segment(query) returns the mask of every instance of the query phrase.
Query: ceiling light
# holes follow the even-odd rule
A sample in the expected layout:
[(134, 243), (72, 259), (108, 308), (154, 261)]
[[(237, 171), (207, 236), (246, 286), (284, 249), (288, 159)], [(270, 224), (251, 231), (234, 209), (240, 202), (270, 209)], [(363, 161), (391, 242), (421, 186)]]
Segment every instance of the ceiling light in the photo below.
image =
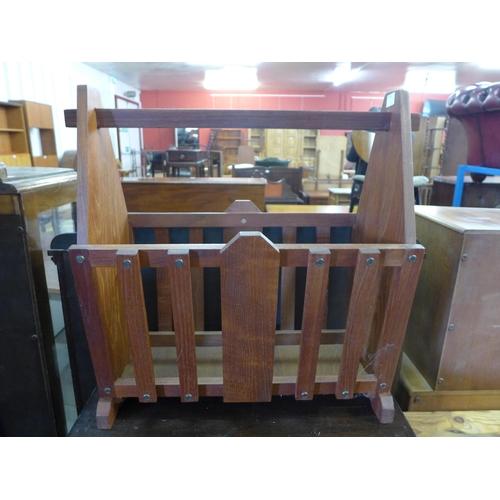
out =
[(259, 84), (257, 78), (257, 69), (250, 67), (241, 67), (231, 66), (222, 69), (205, 71), (205, 79), (203, 83), (204, 88), (210, 90), (253, 90), (257, 89)]
[(351, 81), (355, 78), (357, 73), (359, 72), (359, 68), (353, 69), (351, 67), (351, 62), (341, 63), (334, 69), (332, 77), (332, 81), (334, 86), (338, 86), (349, 81)]
[(452, 70), (434, 71), (424, 70), (411, 70), (406, 73), (405, 81), (402, 87), (409, 92), (445, 93), (451, 93), (455, 91), (456, 87), (456, 72)]

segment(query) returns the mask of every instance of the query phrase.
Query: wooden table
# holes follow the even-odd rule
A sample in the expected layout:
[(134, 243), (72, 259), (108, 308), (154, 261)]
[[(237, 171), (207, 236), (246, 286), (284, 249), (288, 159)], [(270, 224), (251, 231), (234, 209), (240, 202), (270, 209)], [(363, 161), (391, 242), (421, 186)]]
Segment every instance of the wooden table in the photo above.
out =
[(126, 399), (120, 408), (113, 426), (111, 430), (98, 430), (96, 424), (96, 414), (97, 398), (95, 394), (81, 413), (69, 434), (70, 437), (147, 437), (151, 436), (168, 437), (193, 437), (197, 436), (230, 437), (330, 437), (334, 436), (389, 437), (414, 437), (415, 435), (404, 415), (396, 403), (394, 421), (390, 424), (380, 424), (373, 413), (368, 398), (360, 397), (349, 400), (336, 400), (334, 396), (316, 396), (311, 401), (296, 401), (293, 396), (276, 397), (269, 403), (223, 403), (221, 398), (202, 398), (196, 403), (181, 403), (179, 399), (169, 398), (160, 398), (156, 403), (150, 404), (139, 403), (137, 398)]
[(122, 178), (122, 185), (128, 212), (224, 212), (235, 200), (251, 200), (261, 211), (265, 210), (264, 192), (266, 183), (266, 179), (254, 178), (218, 178), (214, 177), (196, 178), (188, 178), (149, 177), (145, 178)]
[[(494, 208), (500, 205), (500, 177), (496, 176), (488, 177), (481, 183), (477, 183), (473, 182), (470, 176), (465, 176), (464, 179), (463, 193), (461, 206), (468, 207)], [(430, 205), (445, 206), (452, 206), (457, 176), (438, 176), (433, 179), (432, 191), (430, 201)]]
[(66, 434), (64, 408), (58, 370), (44, 259), (47, 248), (43, 247), (39, 213), (59, 207), (76, 201), (76, 172), (72, 169), (33, 167), (7, 167), (8, 178), (0, 181), (0, 293), (0, 405), (0, 436), (62, 436)]

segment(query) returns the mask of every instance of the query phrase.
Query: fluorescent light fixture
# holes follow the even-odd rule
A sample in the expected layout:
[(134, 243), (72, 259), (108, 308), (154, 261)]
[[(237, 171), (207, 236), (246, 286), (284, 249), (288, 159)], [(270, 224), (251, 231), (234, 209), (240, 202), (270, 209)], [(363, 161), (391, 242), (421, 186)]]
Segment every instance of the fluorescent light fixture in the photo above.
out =
[(351, 69), (351, 62), (341, 63), (337, 66), (333, 72), (332, 81), (334, 86), (339, 86), (354, 79), (359, 71), (359, 68), (355, 69)]
[(406, 74), (405, 81), (403, 85), (404, 89), (410, 92), (443, 93), (450, 93), (450, 94), (456, 90), (456, 72), (453, 70), (432, 70), (409, 70)]
[(230, 66), (222, 69), (212, 70), (205, 70), (205, 79), (203, 83), (204, 88), (208, 90), (253, 90), (257, 89), (259, 84), (257, 78), (257, 69), (252, 67), (246, 67)]

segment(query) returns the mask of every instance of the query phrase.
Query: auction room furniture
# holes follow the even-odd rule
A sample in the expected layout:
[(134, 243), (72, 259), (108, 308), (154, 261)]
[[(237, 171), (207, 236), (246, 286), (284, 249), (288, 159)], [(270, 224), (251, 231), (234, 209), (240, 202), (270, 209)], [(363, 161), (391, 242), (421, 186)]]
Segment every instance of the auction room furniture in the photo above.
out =
[(2, 162), (7, 166), (32, 166), (26, 129), (23, 110), (21, 105), (10, 102), (0, 102), (0, 162)]
[(251, 200), (261, 211), (265, 210), (264, 193), (266, 182), (263, 178), (217, 178), (209, 177), (185, 178), (149, 177), (147, 178), (122, 178), (122, 185), (126, 205), (129, 212), (193, 212), (197, 211), (210, 212), (223, 211), (236, 200)]
[(500, 283), (498, 277), (498, 260), (500, 241), (500, 211), (496, 209), (453, 207), (420, 206), (415, 208), (418, 240), (425, 246), (426, 257), (423, 263), (406, 337), (401, 375), (402, 389), (409, 411), (468, 410), (500, 410)]
[(44, 259), (47, 249), (42, 246), (42, 234), (41, 213), (75, 202), (77, 189), (76, 172), (71, 169), (37, 167), (7, 167), (8, 178), (0, 180), (0, 400), (0, 436), (66, 436), (66, 424), (58, 368)]
[[(394, 422), (394, 404), (391, 391), (425, 248), (416, 243), (412, 177), (411, 124), (419, 121), (409, 113), (409, 94), (403, 91), (387, 93), (382, 113), (209, 110), (135, 110), (137, 127), (171, 127), (186, 112), (202, 127), (258, 128), (263, 126), (328, 129), (368, 129), (377, 131), (364, 194), (357, 214), (286, 214), (261, 212), (249, 201), (237, 201), (224, 212), (164, 213), (131, 213), (127, 210), (106, 127), (133, 126), (132, 114), (121, 120), (120, 110), (103, 109), (98, 91), (78, 86), (78, 109), (66, 111), (67, 126), (78, 126), (78, 244), (69, 249), (70, 259), (98, 384), (99, 400), (96, 409), (97, 427), (111, 428), (123, 398), (137, 398), (140, 403), (152, 404), (162, 397), (175, 397), (188, 406), (207, 396), (221, 396), (226, 403), (271, 403), (273, 395), (292, 396), (299, 405), (319, 394), (333, 394), (342, 401), (365, 395), (380, 423)], [(352, 284), (344, 290), (348, 305), (343, 329), (329, 329), (325, 320), (329, 275), (341, 266), (352, 269)], [(150, 328), (140, 269), (156, 272), (157, 329)], [(155, 244), (134, 244), (133, 233), (147, 227), (155, 233)], [(203, 243), (203, 232), (210, 228), (221, 228), (222, 241)], [(351, 243), (331, 243), (331, 235), (339, 228), (351, 233)], [(187, 243), (170, 243), (173, 230), (184, 228), (191, 234)], [(219, 285), (204, 290), (204, 271), (212, 270), (219, 278)], [(301, 271), (305, 284), (301, 306), (296, 307), (296, 279)], [(297, 243), (302, 228), (312, 230), (313, 243)], [(380, 172), (390, 172), (391, 184)]]
[(23, 109), (27, 136), (31, 158), (31, 163), (34, 166), (51, 167), (59, 167), (59, 161), (57, 153), (52, 111), (52, 107), (47, 104), (23, 100), (10, 102), (21, 105)]
[(208, 151), (199, 149), (171, 149), (167, 151), (167, 174), (173, 176), (181, 176), (181, 170), (188, 169), (189, 174), (198, 177), (205, 177), (205, 168), (208, 167), (209, 161)]

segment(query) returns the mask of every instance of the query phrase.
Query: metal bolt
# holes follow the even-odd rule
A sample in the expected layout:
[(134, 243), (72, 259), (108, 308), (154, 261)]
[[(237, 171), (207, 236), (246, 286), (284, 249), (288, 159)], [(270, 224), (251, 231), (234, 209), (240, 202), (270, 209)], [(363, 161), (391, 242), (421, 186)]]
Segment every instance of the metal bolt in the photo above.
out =
[(151, 397), (149, 394), (143, 394), (143, 398), (144, 400), (148, 400), (152, 398)]
[(186, 393), (185, 398), (186, 401), (190, 401), (192, 399), (192, 395), (191, 394), (187, 394)]
[(380, 383), (379, 387), (383, 389), (385, 389), (387, 387), (386, 383)]
[(420, 397), (415, 397), (413, 400), (414, 403), (419, 403), (420, 401)]
[(126, 268), (130, 268), (132, 266), (132, 262), (128, 259), (123, 261), (123, 266)]
[(37, 341), (38, 339), (38, 335), (34, 334), (31, 336), (31, 338), (33, 341)]
[(315, 264), (318, 266), (323, 266), (325, 262), (323, 258), (317, 258)]
[(180, 267), (181, 267), (185, 264), (184, 263), (182, 259), (176, 259), (174, 262), (175, 266)]
[(346, 398), (349, 396), (349, 391), (343, 391), (342, 394), (343, 397)]
[(463, 261), (467, 260), (468, 256), (467, 254), (463, 254), (461, 258), (462, 262)]
[(444, 383), (444, 379), (443, 378), (439, 378), (437, 381), (439, 385), (440, 384)]
[(305, 399), (308, 397), (308, 392), (302, 392), (301, 395), (302, 398)]
[(417, 256), (413, 254), (409, 256), (408, 259), (409, 262), (415, 262), (417, 260)]
[(448, 329), (449, 331), (453, 331), (455, 327), (454, 324), (449, 324)]
[(24, 232), (24, 228), (20, 226), (16, 228), (16, 229), (18, 233), (22, 233)]
[(242, 224), (244, 224), (248, 221), (244, 218), (242, 218), (241, 221)]
[(81, 263), (80, 264), (84, 262), (85, 261), (85, 257), (82, 255), (77, 255), (75, 259), (77, 263)]
[(369, 257), (371, 258), (366, 259), (366, 264), (371, 266), (372, 265), (375, 263), (375, 259), (373, 257)]
[(104, 388), (104, 393), (107, 394), (111, 394), (111, 389), (109, 388)]

